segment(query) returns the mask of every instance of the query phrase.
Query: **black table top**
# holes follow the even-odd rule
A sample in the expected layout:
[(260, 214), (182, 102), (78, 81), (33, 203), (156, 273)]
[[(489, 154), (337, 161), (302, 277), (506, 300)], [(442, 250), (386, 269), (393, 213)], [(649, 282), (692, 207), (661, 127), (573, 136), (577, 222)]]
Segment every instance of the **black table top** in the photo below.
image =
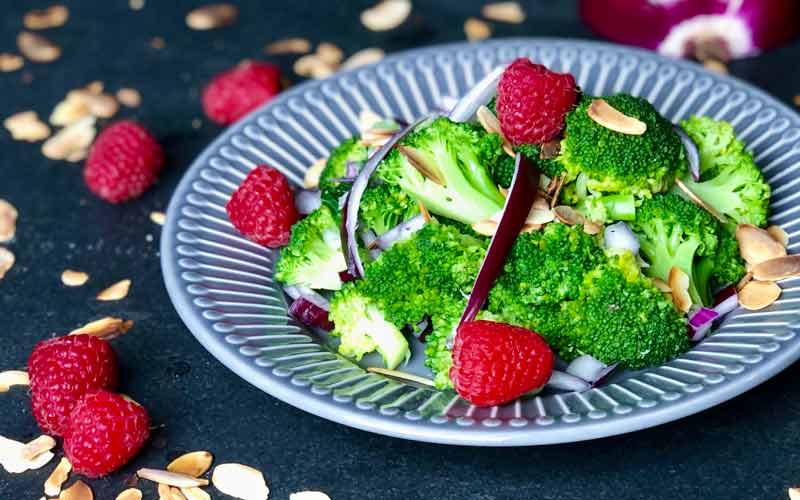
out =
[[(265, 43), (288, 36), (305, 36), (314, 41), (332, 41), (349, 53), (367, 46), (380, 46), (391, 52), (417, 46), (463, 39), (462, 25), (465, 18), (478, 13), (481, 2), (460, 0), (416, 2), (411, 25), (395, 32), (373, 33), (360, 26), (357, 15), (371, 1), (325, 2), (240, 0), (241, 16), (236, 26), (200, 33), (185, 28), (184, 15), (196, 2), (147, 0), (144, 10), (132, 12), (127, 1), (66, 1), (71, 15), (66, 26), (45, 33), (65, 50), (58, 62), (27, 65), (22, 71), (0, 75), (0, 117), (31, 108), (44, 118), (69, 90), (97, 79), (113, 90), (126, 86), (140, 90), (143, 106), (120, 114), (138, 118), (155, 132), (170, 157), (158, 186), (136, 202), (111, 207), (92, 196), (83, 185), (79, 165), (45, 160), (38, 145), (13, 141), (4, 130), (0, 135), (0, 195), (20, 209), (17, 238), (11, 245), (18, 263), (0, 283), (0, 370), (24, 367), (30, 348), (41, 339), (70, 330), (94, 318), (111, 314), (136, 320), (135, 330), (114, 342), (122, 363), (122, 390), (146, 405), (158, 429), (143, 453), (119, 472), (91, 483), (97, 499), (113, 499), (138, 466), (162, 467), (181, 451), (212, 450), (218, 463), (236, 461), (262, 469), (277, 500), (301, 489), (322, 489), (335, 500), (362, 498), (405, 499), (713, 499), (785, 499), (787, 487), (800, 482), (800, 449), (796, 444), (800, 429), (800, 367), (794, 366), (749, 393), (693, 417), (633, 434), (577, 444), (518, 449), (464, 448), (410, 442), (361, 432), (307, 414), (256, 390), (219, 363), (196, 342), (178, 318), (162, 285), (158, 247), (159, 228), (148, 220), (150, 210), (164, 210), (174, 187), (192, 160), (221, 130), (204, 119), (197, 94), (209, 77), (247, 57), (260, 58)], [(788, 47), (729, 65), (732, 73), (763, 88), (788, 103), (800, 90), (800, 41)], [(592, 37), (575, 16), (575, 1), (539, 0), (524, 2), (530, 16), (523, 25), (496, 25), (495, 36), (539, 36)], [(38, 435), (25, 389), (0, 394), (0, 434), (24, 441)], [(0, 499), (38, 499), (51, 466), (14, 477), (0, 470)], [(38, 1), (3, 2), (1, 50), (13, 50), (24, 10), (49, 4)], [(125, 301), (102, 303), (93, 299), (98, 290), (122, 278), (133, 279), (132, 293)], [(92, 278), (85, 287), (68, 289), (60, 284), (60, 272), (67, 267), (88, 271)], [(291, 78), (291, 57), (273, 57)], [(152, 36), (164, 37), (166, 48), (155, 51), (149, 44)], [(145, 498), (156, 498), (152, 485), (142, 480)]]

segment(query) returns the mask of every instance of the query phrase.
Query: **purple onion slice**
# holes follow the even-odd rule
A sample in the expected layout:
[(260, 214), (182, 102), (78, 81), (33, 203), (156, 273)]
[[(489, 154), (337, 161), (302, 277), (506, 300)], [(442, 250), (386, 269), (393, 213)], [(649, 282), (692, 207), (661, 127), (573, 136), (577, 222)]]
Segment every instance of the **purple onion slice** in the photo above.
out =
[(685, 150), (690, 172), (694, 181), (700, 181), (700, 161), (698, 147), (680, 125), (673, 125), (674, 129), (680, 138)]
[(553, 370), (551, 377), (545, 385), (546, 388), (559, 391), (582, 392), (591, 388), (590, 384), (584, 380), (574, 375), (561, 371)]

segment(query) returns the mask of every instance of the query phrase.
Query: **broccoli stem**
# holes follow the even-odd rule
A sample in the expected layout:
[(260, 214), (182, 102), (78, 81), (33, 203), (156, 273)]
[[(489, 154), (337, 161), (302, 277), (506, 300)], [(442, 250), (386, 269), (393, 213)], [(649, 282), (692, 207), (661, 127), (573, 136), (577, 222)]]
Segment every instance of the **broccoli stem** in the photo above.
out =
[(605, 207), (608, 215), (608, 220), (614, 220), (631, 221), (635, 219), (636, 208), (635, 203), (635, 197), (631, 194), (617, 194), (613, 195), (602, 196), (601, 201)]

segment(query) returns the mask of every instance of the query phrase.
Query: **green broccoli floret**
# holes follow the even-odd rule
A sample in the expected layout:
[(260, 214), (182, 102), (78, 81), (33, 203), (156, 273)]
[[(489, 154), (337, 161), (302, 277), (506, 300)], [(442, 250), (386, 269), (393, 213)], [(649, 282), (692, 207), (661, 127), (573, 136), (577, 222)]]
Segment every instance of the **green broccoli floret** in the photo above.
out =
[(431, 212), (469, 224), (487, 219), (502, 209), (505, 200), (490, 175), (490, 163), (501, 157), (503, 151), (497, 152), (498, 141), (496, 136), (486, 133), (477, 125), (465, 123), (456, 123), (442, 117), (425, 122), (400, 141), (400, 149), (415, 157), (415, 161), (410, 161), (407, 155), (395, 149), (383, 160), (378, 171), (379, 177), (392, 184), (396, 184), (427, 207)]
[(738, 242), (735, 236), (735, 232), (736, 226), (732, 224), (722, 225), (720, 223), (718, 232), (719, 242), (716, 252), (712, 255), (703, 259), (709, 261), (711, 289), (720, 288), (737, 282), (743, 277), (746, 272), (745, 262), (741, 256)]
[(609, 257), (609, 262), (586, 275), (580, 300), (566, 303), (569, 311), (570, 325), (568, 332), (570, 347), (560, 349), (560, 354), (566, 359), (571, 359), (579, 355), (588, 354), (607, 364), (620, 363), (627, 368), (638, 369), (663, 363), (685, 351), (690, 347), (686, 331), (686, 320), (676, 309), (670, 300), (653, 285), (650, 279), (641, 274), (636, 258), (629, 252)]
[(362, 196), (359, 208), (359, 216), (362, 227), (372, 230), (379, 235), (418, 214), (419, 210), (417, 203), (404, 191), (396, 185), (382, 183), (367, 189)]
[(521, 153), (535, 164), (543, 174), (552, 179), (560, 175), (565, 172), (564, 166), (558, 158), (548, 159), (542, 159), (540, 146), (532, 144), (520, 144), (514, 148), (516, 152)]
[(496, 101), (497, 99), (495, 95), (487, 104), (487, 108), (491, 111), (496, 115)]
[(689, 276), (690, 280), (689, 292), (694, 304), (702, 304), (709, 286), (708, 282), (698, 280), (694, 273), (696, 258), (713, 255), (718, 246), (717, 221), (704, 210), (674, 193), (658, 194), (651, 199), (644, 201), (637, 211), (633, 228), (639, 238), (641, 250), (651, 265), (644, 270), (648, 276), (657, 277), (666, 281), (672, 267), (676, 266)]
[(375, 351), (380, 353), (386, 366), (391, 369), (395, 368), (410, 356), (409, 344), (397, 326), (387, 320), (384, 311), (373, 301), (363, 295), (353, 283), (346, 283), (344, 287), (332, 297), (329, 318), (334, 322), (335, 328), (331, 333), (335, 336), (340, 338), (339, 352), (343, 355), (359, 361), (365, 354)]
[(347, 175), (347, 163), (352, 161), (361, 164), (367, 160), (367, 148), (359, 142), (357, 136), (344, 141), (331, 152), (325, 167), (320, 176), (319, 188), (321, 192), (322, 202), (330, 207), (333, 211), (338, 211), (338, 206), (339, 200), (351, 187), (351, 183), (344, 183), (337, 181)]
[(736, 139), (732, 124), (722, 121), (716, 121), (710, 118), (694, 116), (680, 124), (697, 145), (700, 155), (700, 182), (695, 181), (689, 176), (685, 176), (682, 180), (691, 191), (716, 210), (737, 222), (751, 224), (762, 227), (766, 225), (771, 192), (770, 186), (766, 182), (762, 173), (756, 165), (751, 154), (746, 150), (742, 141)]
[(325, 204), (292, 226), (289, 244), (281, 249), (275, 272), (276, 280), (288, 285), (299, 285), (315, 289), (339, 290), (342, 283), (338, 273), (348, 269), (342, 251), (339, 225), (333, 213)]

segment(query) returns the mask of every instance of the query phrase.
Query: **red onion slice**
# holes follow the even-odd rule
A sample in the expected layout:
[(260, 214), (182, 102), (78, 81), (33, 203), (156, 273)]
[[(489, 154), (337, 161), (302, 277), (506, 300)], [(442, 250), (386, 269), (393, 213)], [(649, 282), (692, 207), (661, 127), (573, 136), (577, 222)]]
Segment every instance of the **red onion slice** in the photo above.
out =
[(589, 383), (591, 383), (599, 378), (600, 375), (608, 366), (590, 355), (582, 355), (570, 362), (566, 369), (566, 373), (573, 375), (580, 378)]
[(334, 327), (333, 323), (329, 320), (328, 313), (330, 306), (329, 301), (321, 295), (306, 287), (298, 286), (285, 286), (284, 291), (293, 301), (289, 308), (289, 314), (305, 325), (320, 328), (327, 331), (331, 331)]
[(380, 249), (386, 250), (392, 247), (395, 243), (409, 239), (413, 234), (421, 229), (426, 223), (425, 219), (422, 215), (418, 215), (390, 229), (377, 238), (375, 242)]
[(687, 330), (689, 338), (692, 342), (698, 342), (706, 336), (715, 322), (718, 321), (737, 308), (739, 304), (738, 297), (733, 287), (728, 287), (721, 292), (721, 294), (726, 292), (729, 288), (733, 288), (733, 293), (728, 294), (712, 308), (708, 308), (702, 307), (692, 314), (687, 325)]
[(683, 129), (680, 125), (673, 125), (674, 129), (680, 138), (684, 148), (689, 166), (689, 171), (694, 181), (700, 181), (700, 164), (699, 151), (696, 144), (694, 142)]
[(360, 167), (362, 162), (354, 161), (347, 161), (346, 164), (346, 169), (345, 178), (354, 178), (358, 176)]
[(560, 391), (579, 392), (583, 392), (590, 389), (591, 385), (584, 380), (574, 375), (561, 371), (553, 370), (551, 377), (545, 385), (546, 388)]
[(297, 209), (300, 214), (305, 215), (309, 214), (321, 206), (321, 194), (319, 190), (298, 190), (295, 194), (295, 204)]
[(618, 222), (607, 226), (604, 230), (604, 244), (606, 248), (611, 249), (628, 250), (637, 256), (640, 248), (640, 242), (628, 225), (624, 222)]

